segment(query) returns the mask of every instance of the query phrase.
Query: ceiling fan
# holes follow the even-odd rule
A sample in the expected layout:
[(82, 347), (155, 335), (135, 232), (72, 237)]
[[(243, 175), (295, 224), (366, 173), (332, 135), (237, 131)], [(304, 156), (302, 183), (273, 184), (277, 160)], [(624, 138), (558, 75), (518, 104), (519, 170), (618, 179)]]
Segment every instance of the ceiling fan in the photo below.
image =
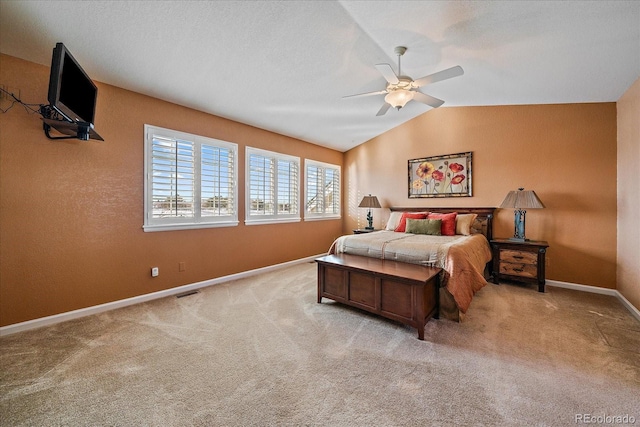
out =
[(375, 116), (381, 116), (385, 114), (391, 106), (399, 110), (407, 104), (410, 100), (414, 100), (436, 108), (442, 105), (444, 101), (418, 91), (417, 89), (428, 84), (459, 76), (464, 74), (462, 67), (458, 66), (452, 67), (415, 80), (410, 77), (401, 74), (400, 58), (406, 52), (407, 48), (403, 46), (398, 46), (393, 50), (398, 56), (398, 74), (396, 74), (390, 65), (385, 63), (375, 65), (376, 69), (380, 72), (387, 81), (387, 85), (384, 90), (346, 96), (343, 98), (348, 98), (368, 96), (372, 95), (385, 94), (385, 102)]

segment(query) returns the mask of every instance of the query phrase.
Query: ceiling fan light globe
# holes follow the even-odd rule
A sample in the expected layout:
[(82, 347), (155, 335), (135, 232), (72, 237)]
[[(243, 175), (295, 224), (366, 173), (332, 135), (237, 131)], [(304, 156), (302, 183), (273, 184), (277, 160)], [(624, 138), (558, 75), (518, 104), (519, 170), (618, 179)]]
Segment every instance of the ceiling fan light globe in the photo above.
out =
[(385, 97), (385, 101), (393, 107), (399, 109), (405, 106), (407, 102), (413, 99), (414, 93), (411, 91), (403, 89), (398, 89), (388, 93)]

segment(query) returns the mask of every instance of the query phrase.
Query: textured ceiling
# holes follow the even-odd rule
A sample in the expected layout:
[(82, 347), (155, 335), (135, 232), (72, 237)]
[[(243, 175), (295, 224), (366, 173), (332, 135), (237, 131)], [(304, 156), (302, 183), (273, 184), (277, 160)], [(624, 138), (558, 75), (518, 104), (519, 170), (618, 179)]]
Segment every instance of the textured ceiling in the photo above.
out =
[[(342, 151), (348, 150), (431, 109), (414, 101), (399, 111), (389, 110), (385, 116), (375, 117), (384, 100), (382, 95), (344, 100), (342, 96), (384, 89), (386, 82), (373, 65), (387, 62), (397, 69), (394, 47), (402, 44), (409, 49), (402, 58), (402, 71), (415, 79), (460, 64), (466, 72), (463, 76), (425, 86), (420, 90), (446, 101), (443, 107), (458, 106), (604, 102), (616, 101), (640, 75), (640, 1), (482, 1), (374, 1), (214, 1), (0, 1), (0, 52), (49, 66), (55, 42), (64, 42), (92, 79)], [(41, 99), (23, 100), (30, 103), (46, 102), (46, 92)]]

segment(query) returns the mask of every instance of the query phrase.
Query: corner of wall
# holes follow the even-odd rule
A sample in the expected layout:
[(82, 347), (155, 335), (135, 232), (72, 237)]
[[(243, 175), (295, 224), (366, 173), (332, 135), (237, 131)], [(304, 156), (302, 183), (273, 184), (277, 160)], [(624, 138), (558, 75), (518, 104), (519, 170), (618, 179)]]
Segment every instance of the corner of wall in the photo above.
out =
[(637, 220), (637, 213), (640, 209), (640, 194), (637, 188), (637, 178), (640, 174), (640, 123), (638, 119), (640, 115), (640, 77), (627, 90), (617, 102), (617, 196), (617, 290), (632, 304), (640, 310), (640, 226)]

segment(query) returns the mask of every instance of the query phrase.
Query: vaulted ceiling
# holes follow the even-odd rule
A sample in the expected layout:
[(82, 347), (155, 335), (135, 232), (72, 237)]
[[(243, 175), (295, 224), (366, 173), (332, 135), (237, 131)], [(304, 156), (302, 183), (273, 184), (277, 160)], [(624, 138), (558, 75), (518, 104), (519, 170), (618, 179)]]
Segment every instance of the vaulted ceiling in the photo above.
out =
[[(342, 99), (346, 95), (385, 89), (386, 82), (374, 65), (387, 62), (397, 71), (396, 45), (409, 48), (402, 58), (402, 73), (415, 79), (459, 64), (465, 75), (425, 86), (419, 90), (446, 101), (442, 107), (461, 106), (606, 102), (616, 101), (640, 75), (640, 1), (190, 1), (0, 1), (0, 52), (49, 66), (55, 42), (63, 42), (92, 79), (342, 151), (347, 150), (432, 109), (414, 100), (398, 111), (392, 109), (382, 116), (375, 116), (384, 101), (384, 95)], [(30, 103), (46, 102), (46, 92), (41, 99), (23, 100)]]

